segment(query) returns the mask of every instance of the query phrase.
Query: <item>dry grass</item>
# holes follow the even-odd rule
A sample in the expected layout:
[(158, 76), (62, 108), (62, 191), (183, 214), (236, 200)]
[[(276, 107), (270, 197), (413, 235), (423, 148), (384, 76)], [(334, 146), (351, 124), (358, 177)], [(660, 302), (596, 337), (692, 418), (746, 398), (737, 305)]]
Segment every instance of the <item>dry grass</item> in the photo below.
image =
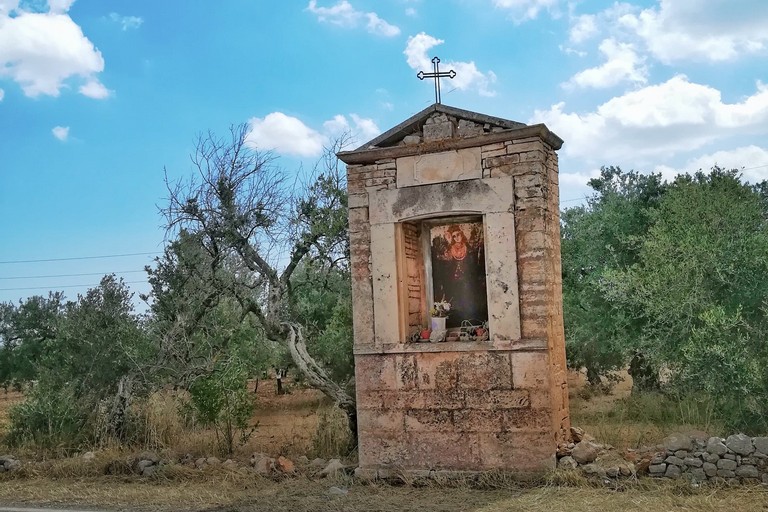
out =
[(23, 400), (23, 396), (21, 393), (14, 391), (10, 391), (6, 393), (0, 389), (0, 435), (3, 435), (7, 429), (8, 425), (8, 415), (11, 408)]
[[(632, 378), (625, 372), (618, 374), (621, 379), (609, 393), (597, 392), (589, 389), (583, 374), (570, 371), (569, 378), (570, 409), (572, 425), (582, 428), (601, 442), (609, 444), (620, 450), (632, 449), (659, 444), (668, 435), (675, 432), (706, 432), (713, 435), (722, 434), (722, 426), (713, 421), (711, 417), (686, 403), (676, 404), (676, 407), (691, 409), (675, 411), (671, 416), (682, 418), (685, 421), (652, 421), (662, 404), (651, 395), (644, 400), (629, 402), (632, 385)], [(631, 415), (627, 410), (630, 405), (636, 409)]]
[(211, 473), (193, 479), (168, 481), (161, 477), (148, 481), (132, 478), (87, 478), (72, 480), (30, 479), (4, 481), (0, 488), (0, 503), (31, 504), (54, 506), (102, 507), (143, 511), (159, 511), (208, 510), (252, 512), (367, 510), (371, 511), (416, 510), (468, 511), (485, 512), (505, 511), (550, 512), (564, 510), (571, 512), (607, 511), (687, 510), (701, 512), (732, 510), (747, 512), (765, 511), (768, 506), (768, 493), (762, 488), (717, 488), (693, 489), (674, 484), (650, 484), (618, 491), (587, 486), (569, 487), (552, 485), (528, 488), (513, 485), (481, 489), (465, 485), (393, 486), (382, 483), (350, 485), (345, 496), (330, 496), (327, 489), (339, 482), (317, 481), (299, 478), (278, 482), (253, 476)]

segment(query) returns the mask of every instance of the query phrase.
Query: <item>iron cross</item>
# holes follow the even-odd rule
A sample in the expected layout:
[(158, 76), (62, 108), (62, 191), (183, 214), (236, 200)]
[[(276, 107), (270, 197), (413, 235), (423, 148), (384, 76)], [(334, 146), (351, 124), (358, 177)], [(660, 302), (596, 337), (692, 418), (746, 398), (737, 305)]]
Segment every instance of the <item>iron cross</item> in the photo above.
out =
[(416, 76), (421, 80), (428, 78), (433, 78), (435, 83), (435, 95), (436, 103), (441, 103), (440, 78), (445, 77), (452, 79), (456, 76), (456, 72), (453, 70), (446, 72), (439, 72), (439, 64), (440, 60), (436, 55), (431, 61), (433, 64), (433, 73), (426, 73), (423, 71), (419, 71)]

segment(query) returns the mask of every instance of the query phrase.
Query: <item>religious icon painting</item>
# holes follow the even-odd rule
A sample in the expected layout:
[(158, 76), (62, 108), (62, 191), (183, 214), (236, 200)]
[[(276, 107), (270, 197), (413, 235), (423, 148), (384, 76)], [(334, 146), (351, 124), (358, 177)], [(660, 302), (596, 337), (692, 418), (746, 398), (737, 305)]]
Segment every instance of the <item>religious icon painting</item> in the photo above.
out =
[(488, 320), (483, 222), (480, 220), (434, 225), (430, 229), (433, 297), (435, 303), (446, 301), (450, 304), (450, 313), (447, 319), (446, 328), (459, 328), (463, 321), (468, 321), (475, 325), (479, 325)]

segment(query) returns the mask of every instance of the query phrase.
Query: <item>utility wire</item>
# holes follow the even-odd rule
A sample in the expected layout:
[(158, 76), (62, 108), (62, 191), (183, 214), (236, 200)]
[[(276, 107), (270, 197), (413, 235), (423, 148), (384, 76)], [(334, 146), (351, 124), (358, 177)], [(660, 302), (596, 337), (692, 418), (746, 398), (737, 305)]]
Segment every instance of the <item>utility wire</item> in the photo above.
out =
[(70, 277), (91, 276), (100, 275), (117, 274), (138, 273), (142, 273), (146, 270), (125, 270), (123, 271), (100, 272), (88, 273), (60, 274), (52, 275), (21, 276), (0, 277), (0, 280), (29, 279), (48, 278)]
[(22, 260), (0, 261), (0, 264), (10, 264), (31, 263), (48, 262), (63, 261), (82, 260), (95, 259), (114, 258), (147, 255), (154, 255), (161, 254), (161, 252), (156, 251), (154, 252), (146, 252), (134, 253), (116, 254), (106, 255), (73, 257), (63, 258), (36, 259), (30, 260)]
[[(32, 287), (6, 288), (0, 288), (0, 291), (9, 291), (32, 290), (39, 290), (43, 289), (48, 290), (54, 290), (62, 288), (94, 287), (99, 286), (99, 282), (95, 284), (82, 284), (74, 285), (54, 286)], [(146, 283), (147, 281), (140, 280), (136, 281), (124, 281), (123, 284), (131, 284)]]

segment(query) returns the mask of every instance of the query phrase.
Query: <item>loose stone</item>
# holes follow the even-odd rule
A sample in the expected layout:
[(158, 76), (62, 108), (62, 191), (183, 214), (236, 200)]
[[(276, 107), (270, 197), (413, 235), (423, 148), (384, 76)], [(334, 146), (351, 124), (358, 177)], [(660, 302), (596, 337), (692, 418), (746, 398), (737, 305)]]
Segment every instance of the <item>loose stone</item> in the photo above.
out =
[(566, 456), (561, 458), (558, 462), (558, 468), (572, 470), (578, 468), (578, 463), (570, 456)]
[(707, 462), (705, 462), (702, 467), (703, 470), (708, 477), (711, 477), (716, 476), (717, 472), (717, 466), (714, 464)]
[(703, 461), (697, 458), (692, 457), (688, 457), (684, 459), (684, 464), (687, 466), (697, 468), (701, 467), (703, 465)]
[(706, 450), (711, 454), (722, 455), (727, 453), (728, 449), (721, 439), (717, 437), (711, 437), (707, 442)]
[(735, 471), (736, 475), (743, 478), (757, 478), (760, 476), (758, 471), (756, 467), (751, 465), (740, 465)]
[(670, 456), (665, 459), (665, 463), (671, 464), (677, 466), (683, 466), (685, 462), (681, 459), (675, 456)]
[(606, 473), (605, 469), (593, 463), (585, 465), (581, 467), (584, 474), (592, 476), (592, 475), (596, 476), (600, 478), (606, 478)]
[(740, 455), (750, 455), (755, 449), (752, 442), (752, 439), (748, 436), (744, 434), (736, 434), (728, 437), (725, 443), (727, 448)]
[(719, 455), (710, 453), (706, 453), (704, 456), (704, 460), (709, 463), (714, 464), (716, 464), (720, 459)]
[(768, 437), (754, 437), (753, 441), (756, 451), (764, 455), (768, 455)]
[(659, 463), (661, 464), (653, 464), (649, 466), (648, 470), (650, 474), (655, 475), (663, 474), (666, 471), (667, 465), (663, 463)]
[(664, 475), (665, 477), (670, 478), (678, 478), (681, 474), (681, 470), (678, 466), (674, 465), (669, 465)]
[(665, 448), (674, 452), (680, 450), (689, 450), (689, 451), (693, 449), (693, 441), (691, 437), (687, 435), (679, 433), (675, 433), (665, 438), (664, 443)]
[(721, 459), (717, 464), (718, 469), (722, 470), (726, 470), (733, 471), (737, 468), (737, 464), (734, 460), (726, 459)]
[(598, 447), (594, 444), (588, 441), (583, 441), (577, 444), (576, 444), (572, 451), (572, 457), (580, 464), (588, 464), (594, 461), (598, 455)]

